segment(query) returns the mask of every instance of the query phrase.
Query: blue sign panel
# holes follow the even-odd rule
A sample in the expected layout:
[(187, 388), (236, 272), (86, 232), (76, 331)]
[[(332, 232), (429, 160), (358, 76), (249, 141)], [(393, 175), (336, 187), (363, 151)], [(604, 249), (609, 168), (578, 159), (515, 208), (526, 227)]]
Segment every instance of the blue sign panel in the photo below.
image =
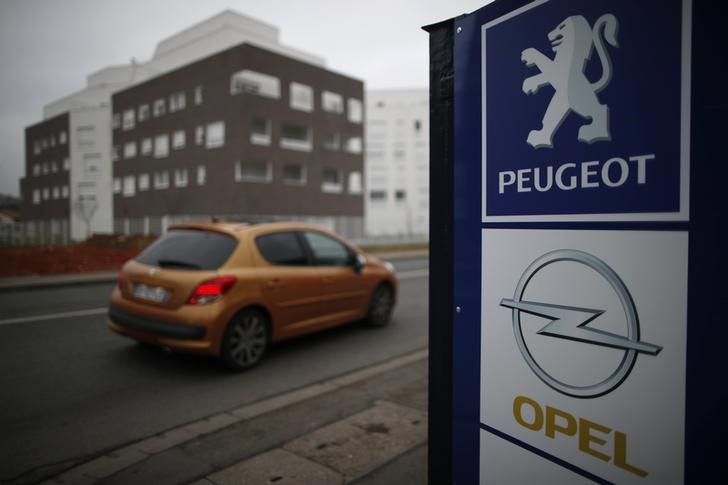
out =
[(482, 25), (483, 196), (483, 221), (544, 220), (687, 220), (689, 105), (684, 85), (689, 80), (683, 42), (683, 2), (675, 1), (659, 2), (659, 21), (655, 21), (655, 4), (651, 2), (629, 2), (561, 0), (539, 0)]
[[(455, 21), (453, 261), (453, 483), (584, 483), (679, 483), (696, 461), (686, 448), (692, 432), (686, 411), (690, 398), (689, 322), (697, 307), (688, 303), (698, 293), (688, 274), (697, 268), (694, 242), (701, 238), (695, 215), (709, 197), (699, 197), (708, 178), (697, 163), (690, 167), (691, 78), (694, 73), (691, 55), (692, 0), (647, 2), (592, 0), (503, 0)], [(693, 173), (693, 211), (687, 206)]]

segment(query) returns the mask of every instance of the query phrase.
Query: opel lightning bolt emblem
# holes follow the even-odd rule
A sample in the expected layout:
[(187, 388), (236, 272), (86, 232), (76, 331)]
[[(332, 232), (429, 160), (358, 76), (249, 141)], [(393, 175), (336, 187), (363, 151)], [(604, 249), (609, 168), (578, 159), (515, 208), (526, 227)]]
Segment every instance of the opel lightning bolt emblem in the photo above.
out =
[[(613, 269), (601, 260), (590, 254), (575, 250), (563, 249), (544, 254), (531, 263), (520, 278), (513, 299), (502, 299), (500, 305), (512, 309), (512, 319), (515, 338), (520, 351), (532, 371), (545, 383), (557, 391), (570, 396), (581, 398), (593, 398), (609, 393), (621, 384), (631, 372), (639, 352), (655, 356), (662, 350), (661, 346), (640, 341), (640, 334), (638, 314), (633, 300), (625, 285)], [(604, 314), (605, 310), (566, 306), (557, 304), (528, 301), (522, 299), (527, 286), (533, 277), (546, 266), (561, 262), (574, 262), (582, 264), (594, 270), (605, 279), (616, 293), (624, 310), (627, 321), (627, 337), (620, 335), (588, 327), (590, 323)], [(521, 312), (542, 317), (551, 321), (535, 333), (540, 335), (564, 339), (579, 343), (583, 343), (623, 350), (624, 354), (616, 370), (604, 380), (590, 385), (572, 385), (557, 379), (550, 375), (540, 366), (531, 353), (524, 339), (521, 321)]]

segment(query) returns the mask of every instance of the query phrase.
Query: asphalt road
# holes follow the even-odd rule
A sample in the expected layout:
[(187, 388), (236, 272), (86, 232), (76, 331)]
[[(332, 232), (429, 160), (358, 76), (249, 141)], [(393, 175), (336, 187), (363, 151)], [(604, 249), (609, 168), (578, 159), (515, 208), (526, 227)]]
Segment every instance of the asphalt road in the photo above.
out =
[(214, 359), (146, 349), (109, 331), (102, 313), (113, 285), (104, 284), (4, 293), (0, 293), (0, 430), (0, 481), (31, 482), (106, 451), (203, 417), (249, 403), (427, 346), (427, 259), (396, 260), (395, 267), (401, 276), (400, 299), (391, 324), (379, 330), (356, 324), (286, 342), (274, 347), (261, 364), (250, 372), (239, 374), (228, 373)]

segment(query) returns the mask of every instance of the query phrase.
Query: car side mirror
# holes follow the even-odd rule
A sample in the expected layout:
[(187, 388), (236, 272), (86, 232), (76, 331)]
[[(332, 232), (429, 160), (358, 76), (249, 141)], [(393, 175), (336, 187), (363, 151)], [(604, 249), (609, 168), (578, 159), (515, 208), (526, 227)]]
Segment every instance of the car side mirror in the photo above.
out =
[(361, 273), (366, 263), (366, 258), (360, 254), (356, 253), (352, 253), (352, 261), (351, 263), (353, 268), (356, 273)]

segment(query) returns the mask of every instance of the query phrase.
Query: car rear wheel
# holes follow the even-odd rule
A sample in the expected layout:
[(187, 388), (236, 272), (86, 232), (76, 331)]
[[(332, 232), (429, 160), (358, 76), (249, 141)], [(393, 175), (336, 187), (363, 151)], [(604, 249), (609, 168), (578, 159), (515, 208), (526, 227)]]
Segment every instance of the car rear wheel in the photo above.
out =
[(379, 327), (387, 325), (390, 320), (394, 304), (394, 296), (393, 291), (388, 285), (380, 285), (374, 292), (370, 304), (367, 318), (367, 322), (370, 326)]
[(252, 309), (242, 311), (235, 316), (226, 329), (222, 345), (221, 358), (224, 364), (233, 371), (241, 371), (254, 366), (261, 360), (267, 349), (269, 341), (268, 319), (262, 312)]

